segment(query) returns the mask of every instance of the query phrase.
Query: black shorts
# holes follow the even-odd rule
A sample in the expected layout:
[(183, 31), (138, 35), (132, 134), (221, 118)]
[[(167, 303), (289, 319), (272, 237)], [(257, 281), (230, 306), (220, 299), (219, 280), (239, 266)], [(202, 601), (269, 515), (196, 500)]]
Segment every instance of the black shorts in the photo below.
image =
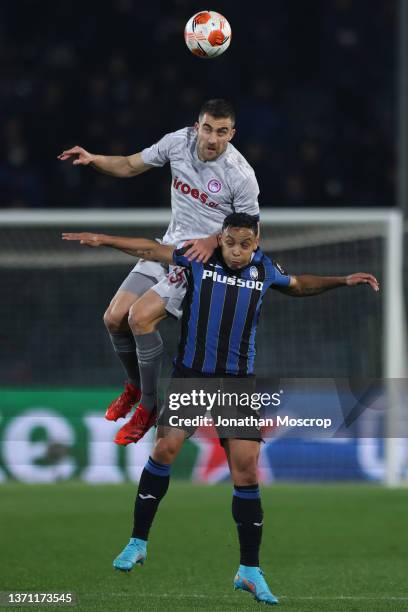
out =
[(203, 373), (187, 367), (182, 364), (175, 361), (173, 364), (172, 378), (200, 378), (235, 379), (246, 379), (249, 381), (254, 381), (256, 377), (252, 374), (247, 374), (239, 375), (224, 373), (226, 374), (212, 373)]
[[(249, 405), (242, 405), (238, 400), (232, 405), (225, 405), (224, 401), (239, 399), (253, 392), (255, 388), (256, 379), (253, 375), (243, 376), (228, 375), (221, 377), (219, 375), (200, 373), (176, 363), (169, 383), (164, 403), (159, 415), (157, 424), (161, 426), (181, 429), (190, 437), (199, 429), (198, 435), (205, 437), (214, 437), (214, 426), (221, 445), (228, 439), (241, 439), (262, 442), (260, 429), (257, 422), (260, 417), (259, 411), (254, 411)], [(194, 392), (202, 398), (204, 394), (211, 395), (211, 412), (207, 403), (195, 403)], [(181, 395), (185, 396), (185, 401), (181, 403)]]

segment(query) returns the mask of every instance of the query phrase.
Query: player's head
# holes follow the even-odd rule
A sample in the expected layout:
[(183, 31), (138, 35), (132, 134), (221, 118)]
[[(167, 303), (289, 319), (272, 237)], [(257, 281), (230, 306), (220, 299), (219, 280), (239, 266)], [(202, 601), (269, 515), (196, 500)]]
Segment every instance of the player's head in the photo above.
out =
[(259, 243), (258, 232), (258, 222), (254, 217), (245, 213), (232, 213), (225, 218), (221, 234), (219, 236), (219, 242), (225, 263), (232, 269), (239, 269), (249, 264), (251, 259), (252, 254), (257, 248)]
[(214, 161), (225, 151), (229, 142), (233, 137), (235, 133), (235, 112), (230, 102), (223, 99), (213, 99), (205, 102), (200, 109), (199, 118), (195, 125), (197, 133), (197, 147), (199, 158), (203, 161)]

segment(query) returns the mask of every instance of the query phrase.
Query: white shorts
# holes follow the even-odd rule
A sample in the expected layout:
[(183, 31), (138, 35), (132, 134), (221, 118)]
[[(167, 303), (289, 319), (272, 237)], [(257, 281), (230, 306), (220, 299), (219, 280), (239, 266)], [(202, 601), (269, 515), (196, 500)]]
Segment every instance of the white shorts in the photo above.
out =
[(157, 262), (153, 262), (140, 259), (136, 265), (121, 285), (119, 290), (130, 291), (138, 295), (143, 295), (147, 290), (151, 289), (157, 293), (165, 302), (165, 308), (168, 313), (178, 319), (181, 318), (183, 311), (183, 301), (185, 296), (187, 284), (186, 277), (186, 270), (182, 267), (162, 264)]

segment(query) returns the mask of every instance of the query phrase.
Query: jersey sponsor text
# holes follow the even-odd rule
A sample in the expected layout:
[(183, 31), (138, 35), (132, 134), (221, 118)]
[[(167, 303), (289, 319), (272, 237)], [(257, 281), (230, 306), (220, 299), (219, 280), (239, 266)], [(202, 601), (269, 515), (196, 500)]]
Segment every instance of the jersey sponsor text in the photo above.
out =
[(203, 192), (196, 188), (192, 188), (189, 184), (182, 181), (176, 176), (173, 181), (173, 186), (176, 190), (180, 190), (183, 194), (188, 195), (193, 198), (200, 201), (207, 206), (211, 208), (215, 208), (218, 207), (218, 203), (212, 201), (208, 201), (209, 197), (207, 193)]
[(204, 268), (202, 275), (202, 279), (212, 278), (213, 282), (217, 282), (229, 285), (240, 287), (244, 287), (257, 290), (262, 292), (263, 286), (263, 282), (259, 281), (252, 280), (239, 278), (234, 276), (229, 276), (220, 274), (215, 270), (205, 270)]

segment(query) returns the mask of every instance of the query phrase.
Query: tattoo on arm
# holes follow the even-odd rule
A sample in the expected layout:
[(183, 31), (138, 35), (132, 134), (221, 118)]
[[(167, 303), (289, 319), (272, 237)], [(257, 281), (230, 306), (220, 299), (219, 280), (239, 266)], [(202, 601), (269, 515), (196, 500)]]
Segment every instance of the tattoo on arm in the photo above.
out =
[(295, 286), (290, 286), (278, 289), (283, 293), (296, 297), (305, 297), (317, 295), (327, 291), (341, 286), (345, 284), (343, 277), (325, 277), (310, 275), (295, 276), (297, 282)]
[(325, 291), (325, 288), (319, 287), (307, 286), (309, 287), (298, 287), (298, 288), (294, 290), (294, 295), (301, 296), (309, 296), (316, 295)]

